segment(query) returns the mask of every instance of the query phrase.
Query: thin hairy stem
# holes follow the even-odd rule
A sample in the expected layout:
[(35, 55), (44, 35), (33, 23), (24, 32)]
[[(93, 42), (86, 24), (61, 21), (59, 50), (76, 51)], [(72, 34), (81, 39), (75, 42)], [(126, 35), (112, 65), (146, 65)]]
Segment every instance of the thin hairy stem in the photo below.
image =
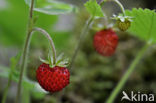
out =
[(144, 55), (144, 54), (148, 48), (149, 46), (147, 43), (138, 53), (136, 57), (133, 61), (132, 63), (125, 74), (123, 76), (113, 91), (108, 99), (106, 103), (113, 103), (116, 97), (119, 93), (123, 87), (130, 76), (134, 70), (136, 66)]
[(21, 88), (22, 84), (23, 76), (25, 68), (26, 68), (27, 60), (27, 56), (29, 49), (29, 45), (31, 37), (33, 22), (33, 14), (34, 0), (31, 0), (31, 5), (29, 13), (30, 13), (29, 15), (29, 19), (28, 23), (29, 21), (28, 28), (27, 35), (24, 47), (22, 58), (21, 65), (20, 74), (18, 86), (16, 98), (15, 103), (19, 103), (20, 99), (21, 90), (22, 86)]
[(31, 20), (33, 17), (33, 12), (34, 4), (34, 0), (31, 0), (31, 2), (30, 13), (29, 11), (30, 14), (29, 15)]
[(76, 47), (72, 58), (71, 63), (69, 67), (71, 70), (73, 66), (77, 55), (81, 45), (84, 39), (87, 34), (88, 30), (92, 23), (94, 19), (94, 17), (90, 17), (87, 21), (83, 29), (81, 35), (80, 33), (80, 37), (78, 43)]
[(100, 0), (96, 3), (101, 4), (102, 4), (103, 1), (104, 3), (104, 0)]
[(113, 0), (114, 2), (118, 4), (121, 9), (122, 12), (125, 17), (125, 10), (123, 6), (119, 1), (120, 0)]
[(51, 37), (48, 32), (47, 33), (44, 29), (36, 27), (36, 28), (33, 29), (33, 31), (37, 31), (43, 34), (49, 41), (52, 49), (53, 55), (53, 63), (56, 64), (56, 51), (54, 43)]
[(3, 97), (2, 98), (2, 102), (0, 103), (5, 103), (6, 101), (7, 96), (9, 87), (10, 87), (12, 79), (13, 69), (15, 68), (11, 68), (9, 75), (9, 77), (7, 85), (4, 91)]
[(16, 98), (15, 103), (19, 103), (20, 96), (22, 87), (23, 76), (25, 68), (26, 68), (26, 63), (27, 65), (26, 61), (27, 63), (27, 58), (29, 47), (31, 36), (31, 32), (29, 32), (27, 36), (26, 42), (24, 48), (23, 57), (22, 55), (22, 59), (21, 63), (22, 61), (21, 65), (20, 74), (18, 85)]

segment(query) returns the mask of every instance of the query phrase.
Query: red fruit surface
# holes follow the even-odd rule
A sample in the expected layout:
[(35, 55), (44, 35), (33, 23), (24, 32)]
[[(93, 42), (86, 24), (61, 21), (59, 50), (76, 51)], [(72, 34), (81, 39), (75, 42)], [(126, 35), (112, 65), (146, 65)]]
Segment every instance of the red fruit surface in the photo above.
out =
[(36, 77), (38, 81), (42, 88), (46, 89), (45, 90), (53, 93), (54, 92), (60, 91), (61, 90), (69, 84), (70, 74), (69, 70), (67, 68), (63, 67), (56, 66), (52, 68), (48, 66), (50, 65), (48, 64), (42, 63), (44, 64), (41, 64), (38, 68), (36, 72)]
[(111, 29), (104, 29), (106, 30), (102, 30), (98, 32), (96, 32), (96, 35), (95, 33), (94, 38), (93, 43), (94, 47), (98, 53), (104, 56), (109, 56), (113, 55), (115, 51), (118, 44), (118, 37), (115, 32)]

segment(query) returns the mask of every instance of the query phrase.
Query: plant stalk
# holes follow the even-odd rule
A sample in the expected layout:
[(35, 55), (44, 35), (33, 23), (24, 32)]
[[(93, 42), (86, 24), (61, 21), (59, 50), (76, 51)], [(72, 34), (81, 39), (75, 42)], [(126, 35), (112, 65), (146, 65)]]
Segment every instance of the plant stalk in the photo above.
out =
[(17, 93), (15, 101), (15, 103), (19, 103), (20, 101), (21, 88), (22, 84), (23, 77), (24, 71), (26, 67), (27, 62), (27, 58), (28, 54), (27, 56), (29, 50), (29, 46), (31, 37), (33, 22), (33, 14), (34, 0), (31, 0), (31, 5), (29, 13), (30, 13), (29, 16), (29, 21), (27, 35), (24, 47), (22, 58), (21, 65), (20, 74), (18, 86)]
[(4, 93), (2, 99), (2, 103), (5, 103), (6, 101), (8, 90), (10, 86), (11, 82), (11, 79), (9, 75), (9, 78), (7, 86), (4, 91)]
[(111, 94), (109, 98), (108, 98), (106, 103), (113, 103), (116, 97), (119, 93), (123, 87), (130, 76), (134, 70), (136, 66), (142, 58), (144, 54), (148, 48), (149, 46), (150, 45), (146, 44), (145, 45), (138, 53), (136, 57), (131, 64), (127, 71), (123, 76), (115, 88)]
[(94, 19), (94, 17), (90, 17), (87, 21), (80, 35), (80, 37), (78, 43), (76, 47), (72, 58), (71, 63), (69, 67), (69, 69), (72, 69), (77, 55), (81, 45), (84, 39), (87, 34), (88, 30), (90, 27)]
[(42, 33), (49, 41), (52, 49), (53, 55), (53, 63), (56, 64), (56, 51), (54, 43), (51, 37), (50, 36), (44, 29), (36, 27), (36, 28), (33, 29), (33, 31), (37, 31)]
[(125, 10), (123, 6), (119, 1), (120, 0), (111, 0), (118, 4), (121, 9), (122, 12), (125, 17)]
[(15, 68), (11, 68), (9, 75), (8, 83), (4, 91), (3, 97), (2, 98), (2, 102), (0, 103), (5, 103), (6, 101), (7, 96), (9, 87), (10, 87), (12, 79), (13, 69)]
[(22, 84), (24, 71), (26, 67), (27, 62), (26, 64), (27, 60), (27, 56), (29, 48), (30, 41), (31, 37), (31, 33), (30, 31), (27, 35), (26, 44), (25, 42), (24, 50), (22, 58), (21, 68), (20, 71), (19, 83), (18, 84), (17, 93), (15, 103), (19, 103), (20, 93), (21, 95)]

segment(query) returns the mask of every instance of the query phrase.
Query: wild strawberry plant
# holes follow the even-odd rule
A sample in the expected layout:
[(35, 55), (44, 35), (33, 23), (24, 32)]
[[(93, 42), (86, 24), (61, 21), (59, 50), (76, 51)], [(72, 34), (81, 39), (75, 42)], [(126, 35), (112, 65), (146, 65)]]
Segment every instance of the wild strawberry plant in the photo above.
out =
[[(24, 85), (26, 85), (30, 88), (26, 88), (22, 91), (25, 91), (26, 95), (29, 91), (30, 90), (36, 87), (36, 85), (35, 83), (30, 81), (25, 77), (24, 73), (27, 66), (27, 60), (30, 42), (32, 36), (35, 31), (38, 32), (39, 32), (45, 36), (49, 42), (50, 44), (52, 53), (51, 53), (49, 57), (48, 62), (44, 60), (42, 60), (48, 64), (45, 64), (50, 66), (45, 70), (49, 71), (48, 70), (50, 71), (49, 74), (47, 73), (47, 77), (49, 75), (55, 75), (56, 73), (56, 79), (53, 83), (55, 82), (55, 90), (50, 90), (46, 88), (46, 90), (52, 91), (56, 91), (60, 90), (66, 86), (68, 83), (69, 85), (69, 78), (70, 74), (67, 68), (64, 68), (67, 66), (68, 62), (68, 59), (64, 60), (62, 56), (57, 57), (56, 53), (55, 46), (51, 37), (50, 34), (43, 29), (38, 27), (35, 27), (35, 24), (38, 18), (35, 16), (34, 18), (33, 12), (35, 11), (51, 15), (55, 15), (67, 13), (71, 12), (76, 10), (74, 6), (67, 4), (55, 1), (48, 0), (44, 1), (40, 0), (37, 1), (33, 0), (25, 0), (26, 4), (30, 7), (29, 13), (29, 17), (27, 31), (27, 35), (23, 51), (21, 61), (20, 69), (20, 73), (17, 72), (17, 77), (19, 77), (19, 80), (14, 78), (13, 78), (15, 74), (14, 75), (14, 71), (13, 71), (15, 67), (10, 67), (13, 68), (10, 72), (10, 74), (5, 74), (7, 75), (2, 74), (0, 75), (4, 76), (8, 75), (9, 77), (8, 86), (7, 86), (3, 96), (2, 103), (5, 103), (8, 89), (10, 85), (11, 81), (12, 80), (16, 80), (14, 81), (18, 82), (18, 87), (17, 94), (15, 102), (18, 103), (20, 102), (20, 98), (24, 96), (21, 96), (21, 90)], [(41, 77), (42, 77), (41, 72), (37, 72), (37, 77)], [(40, 80), (42, 81), (44, 78), (42, 79), (40, 78), (39, 83), (40, 81), (42, 88), (43, 86), (43, 84)], [(66, 81), (65, 83), (60, 81), (59, 78), (60, 79)], [(16, 63), (15, 62), (13, 66), (15, 66), (18, 64)], [(65, 76), (65, 72), (67, 72), (67, 76)], [(37, 92), (37, 89), (34, 91)], [(48, 85), (44, 85), (44, 87), (46, 86)], [(52, 77), (51, 81), (53, 79)], [(58, 79), (59, 81), (57, 81)], [(45, 73), (46, 71), (44, 72)], [(53, 85), (54, 87), (54, 84)]]
[[(93, 45), (96, 51), (103, 56), (113, 56), (117, 48), (118, 44), (120, 38), (118, 36), (116, 32), (118, 30), (125, 32), (129, 32), (132, 35), (137, 37), (145, 42), (143, 48), (139, 51), (129, 67), (105, 103), (113, 103), (116, 97), (119, 93), (132, 73), (139, 62), (145, 54), (148, 48), (156, 43), (156, 36), (155, 32), (156, 24), (156, 14), (154, 10), (144, 9), (139, 8), (139, 9), (134, 8), (131, 10), (126, 10), (125, 12), (123, 5), (117, 0), (101, 0), (98, 2), (95, 0), (91, 0), (87, 1), (84, 5), (90, 16), (86, 22), (80, 36), (79, 42), (78, 42), (76, 47), (69, 67), (68, 66), (68, 61), (66, 58), (65, 61), (61, 55), (57, 57), (54, 43), (51, 37), (48, 32), (41, 28), (35, 26), (36, 20), (38, 19), (33, 12), (35, 11), (51, 15), (55, 15), (67, 13), (74, 11), (77, 11), (75, 7), (71, 5), (62, 3), (57, 1), (45, 0), (25, 0), (26, 4), (28, 5), (30, 9), (29, 14), (29, 18), (27, 30), (27, 35), (22, 56), (20, 68), (20, 73), (15, 70), (17, 63), (18, 65), (19, 57), (11, 59), (11, 65), (10, 70), (6, 68), (7, 72), (0, 73), (1, 76), (5, 77), (9, 77), (9, 80), (3, 96), (2, 103), (5, 103), (7, 95), (8, 89), (10, 85), (11, 80), (18, 82), (18, 89), (15, 103), (20, 103), (20, 99), (21, 91), (22, 87), (29, 85), (29, 91), (39, 92), (44, 95), (44, 92), (38, 91), (35, 87), (39, 84), (47, 91), (51, 92), (55, 92), (60, 91), (68, 85), (70, 81), (70, 71), (66, 68), (72, 69), (77, 55), (80, 48), (87, 35), (95, 20), (102, 18), (108, 23), (101, 28), (98, 32), (97, 30), (94, 36)], [(36, 83), (29, 80), (27, 78), (24, 74), (25, 69), (27, 66), (27, 61), (30, 42), (32, 36), (34, 32), (39, 32), (45, 36), (48, 40), (50, 44), (52, 53), (49, 54), (48, 60), (41, 59), (42, 63), (38, 68), (36, 74), (37, 79), (39, 83)], [(112, 17), (107, 16), (102, 9), (103, 4), (112, 1), (117, 3), (121, 9), (122, 13), (116, 15), (112, 15)], [(115, 20), (115, 24), (110, 26), (111, 23), (108, 22), (108, 20)], [(16, 78), (15, 77), (19, 77), (19, 80)], [(26, 92), (28, 88), (24, 90)]]

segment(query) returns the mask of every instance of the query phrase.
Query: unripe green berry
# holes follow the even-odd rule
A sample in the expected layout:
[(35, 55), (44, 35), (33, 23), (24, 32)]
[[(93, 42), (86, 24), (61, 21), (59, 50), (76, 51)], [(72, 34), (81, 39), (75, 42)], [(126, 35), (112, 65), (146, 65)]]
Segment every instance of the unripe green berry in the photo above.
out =
[(116, 23), (117, 23), (118, 28), (122, 31), (126, 31), (130, 26), (131, 25), (131, 21), (127, 19), (126, 19), (122, 22), (119, 18)]
[(122, 16), (118, 15), (120, 16), (112, 15), (115, 17), (111, 18), (116, 20), (117, 27), (122, 31), (126, 31), (131, 25), (132, 19), (132, 17), (128, 16)]

